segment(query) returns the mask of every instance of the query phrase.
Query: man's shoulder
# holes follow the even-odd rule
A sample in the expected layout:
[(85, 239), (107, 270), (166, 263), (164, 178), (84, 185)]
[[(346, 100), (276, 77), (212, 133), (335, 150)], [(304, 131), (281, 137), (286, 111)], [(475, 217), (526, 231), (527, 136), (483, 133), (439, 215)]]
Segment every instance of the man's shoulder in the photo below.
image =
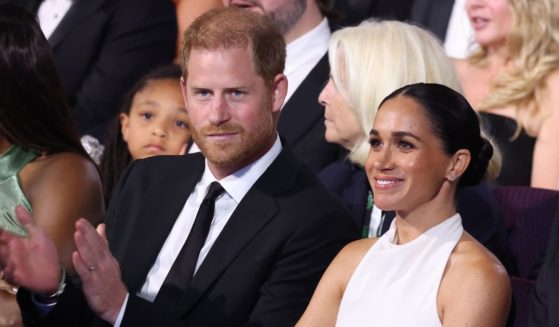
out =
[(164, 180), (171, 180), (183, 177), (192, 173), (203, 170), (204, 164), (204, 159), (203, 155), (199, 153), (175, 156), (156, 156), (144, 159), (134, 161), (130, 167), (127, 179), (134, 179), (139, 178), (146, 182), (156, 182)]

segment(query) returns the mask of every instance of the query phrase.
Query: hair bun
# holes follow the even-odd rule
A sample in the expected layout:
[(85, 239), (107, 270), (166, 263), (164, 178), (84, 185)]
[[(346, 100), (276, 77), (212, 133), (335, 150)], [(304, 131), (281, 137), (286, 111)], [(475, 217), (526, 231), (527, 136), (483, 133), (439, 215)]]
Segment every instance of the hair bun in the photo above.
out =
[(478, 184), (483, 178), (486, 173), (489, 163), (493, 155), (493, 147), (489, 140), (483, 137), (480, 137), (478, 152), (476, 153), (471, 153), (471, 159), (472, 161), (469, 166), (462, 178), (460, 182), (461, 186), (469, 186)]

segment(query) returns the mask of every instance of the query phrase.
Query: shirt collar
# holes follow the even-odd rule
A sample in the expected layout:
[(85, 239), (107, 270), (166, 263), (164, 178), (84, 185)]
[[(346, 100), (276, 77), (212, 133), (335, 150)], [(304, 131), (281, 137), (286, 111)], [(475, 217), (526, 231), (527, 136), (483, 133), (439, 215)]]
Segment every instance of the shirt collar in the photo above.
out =
[(305, 34), (287, 44), (286, 53), (287, 51), (285, 72), (288, 73), (291, 69), (295, 69), (308, 60), (311, 60), (318, 55), (320, 57), (325, 54), (328, 49), (329, 40), (331, 35), (331, 32), (328, 24), (328, 20), (325, 17), (320, 24)]
[[(281, 141), (276, 133), (276, 138), (272, 147), (261, 157), (255, 161), (224, 178), (219, 181), (221, 185), (230, 196), (238, 203), (240, 202), (254, 184), (267, 169), (280, 153), (282, 149)], [(210, 183), (217, 180), (209, 168), (207, 158), (205, 161), (205, 169), (200, 182), (205, 191), (199, 195), (203, 198), (206, 194)]]

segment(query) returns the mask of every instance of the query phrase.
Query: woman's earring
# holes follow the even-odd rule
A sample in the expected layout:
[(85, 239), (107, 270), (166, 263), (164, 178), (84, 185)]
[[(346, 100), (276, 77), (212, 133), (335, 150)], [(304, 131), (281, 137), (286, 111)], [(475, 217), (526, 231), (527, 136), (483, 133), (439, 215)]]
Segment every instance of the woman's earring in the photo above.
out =
[(448, 178), (450, 182), (454, 182), (456, 178), (456, 176), (454, 172), (451, 172)]

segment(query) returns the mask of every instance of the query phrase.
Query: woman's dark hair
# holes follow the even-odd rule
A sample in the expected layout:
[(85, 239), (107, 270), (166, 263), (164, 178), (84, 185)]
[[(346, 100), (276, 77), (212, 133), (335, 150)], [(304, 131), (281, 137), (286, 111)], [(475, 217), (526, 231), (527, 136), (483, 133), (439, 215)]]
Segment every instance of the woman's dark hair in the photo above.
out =
[(405, 96), (413, 99), (421, 106), (434, 132), (440, 140), (444, 150), (448, 155), (452, 155), (460, 149), (468, 149), (471, 155), (471, 160), (466, 170), (459, 181), (458, 188), (478, 184), (485, 174), (490, 160), (493, 154), (493, 148), (489, 141), (481, 136), (479, 119), (475, 111), (461, 94), (448, 87), (438, 84), (418, 83), (405, 86), (395, 91), (384, 99), (379, 107), (387, 100), (400, 96)]
[(9, 142), (37, 152), (49, 154), (64, 152), (71, 152), (79, 154), (90, 159), (81, 144), (66, 102), (50, 47), (34, 17), (24, 9), (14, 4), (0, 2), (0, 132), (6, 137)]
[[(128, 147), (122, 136), (120, 119), (117, 115), (113, 121), (109, 130), (108, 140), (101, 163), (100, 168), (105, 198), (107, 203), (118, 180), (122, 172), (132, 160)], [(137, 81), (124, 97), (120, 112), (129, 115), (135, 95), (146, 87), (152, 81), (164, 79), (175, 79), (178, 81), (182, 75), (180, 66), (176, 65), (168, 65), (156, 69), (150, 72)]]

